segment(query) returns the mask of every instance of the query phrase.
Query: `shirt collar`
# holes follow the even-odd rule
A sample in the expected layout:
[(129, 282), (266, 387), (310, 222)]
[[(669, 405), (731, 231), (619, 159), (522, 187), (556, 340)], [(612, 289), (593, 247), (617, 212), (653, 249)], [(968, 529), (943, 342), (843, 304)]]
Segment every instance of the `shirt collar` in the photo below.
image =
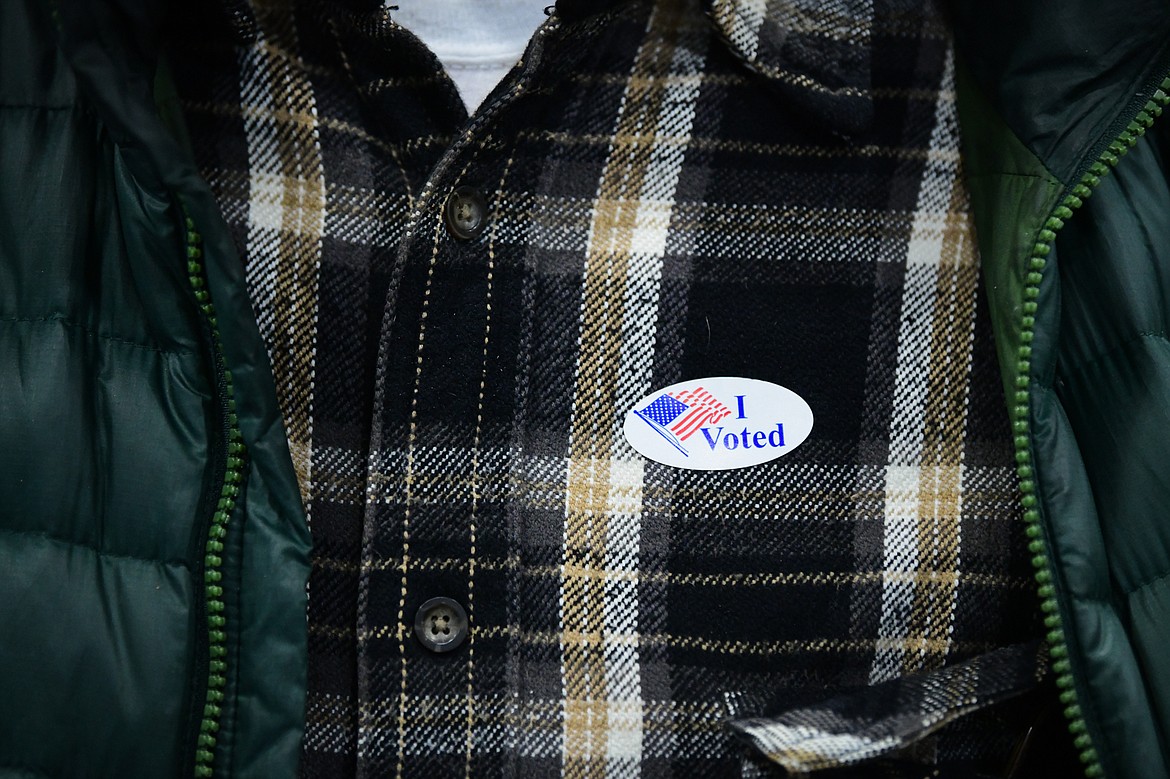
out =
[[(871, 89), (871, 47), (874, 10), (872, 0), (701, 0), (727, 49), (785, 100), (793, 104), (809, 120), (839, 136), (858, 136), (870, 127), (874, 118)], [(557, 0), (557, 14), (571, 19), (598, 13), (629, 0)]]
[(807, 113), (808, 117), (838, 135), (855, 136), (865, 131), (873, 122), (870, 61), (873, 20), (873, 0), (707, 0), (711, 17), (727, 47), (750, 69), (766, 79), (777, 92)]
[[(766, 81), (782, 98), (788, 100), (810, 120), (839, 136), (856, 136), (867, 130), (873, 122), (870, 61), (873, 20), (873, 0), (702, 0), (725, 46), (750, 70)], [(557, 0), (557, 13), (571, 20), (600, 13), (630, 0)], [(255, 33), (248, 0), (224, 0), (238, 34), (250, 38)], [(379, 15), (381, 0), (333, 0), (342, 5), (371, 17)]]

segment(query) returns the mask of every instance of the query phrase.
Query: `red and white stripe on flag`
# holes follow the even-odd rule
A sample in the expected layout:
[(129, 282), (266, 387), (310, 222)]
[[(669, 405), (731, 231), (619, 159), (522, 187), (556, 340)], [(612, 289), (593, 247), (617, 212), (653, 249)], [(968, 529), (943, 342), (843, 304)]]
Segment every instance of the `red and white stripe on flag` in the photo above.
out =
[(685, 390), (676, 394), (672, 393), (672, 397), (689, 406), (688, 410), (670, 426), (669, 430), (681, 440), (685, 440), (705, 425), (717, 422), (730, 414), (729, 409), (713, 396), (701, 387), (697, 387), (693, 390)]

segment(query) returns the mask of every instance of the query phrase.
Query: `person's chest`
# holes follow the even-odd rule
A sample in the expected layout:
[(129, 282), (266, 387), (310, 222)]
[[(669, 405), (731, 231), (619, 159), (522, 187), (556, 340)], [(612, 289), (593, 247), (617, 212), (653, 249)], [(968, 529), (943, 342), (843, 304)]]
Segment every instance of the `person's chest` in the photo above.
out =
[[(198, 156), (242, 247), (260, 326), (267, 340), (317, 550), (311, 587), (309, 734), (342, 725), (340, 739), (309, 738), (307, 765), (357, 762), (375, 772), (395, 766), (524, 775), (576, 764), (732, 772), (742, 757), (718, 723), (944, 664), (1029, 635), (1030, 615), (1009, 437), (960, 170), (948, 42), (936, 19), (875, 19), (863, 41), (820, 43), (847, 60), (853, 44), (873, 62), (869, 89), (811, 82), (799, 73), (754, 74), (733, 56), (712, 22), (688, 6), (633, 4), (582, 22), (550, 21), (515, 70), (469, 119), (436, 60), (404, 30), (301, 7), (291, 20), (260, 17), (261, 39), (230, 54), (219, 82), (179, 70)], [(694, 389), (713, 377), (745, 382), (706, 384), (726, 413), (661, 437), (662, 456), (627, 440), (626, 418), (681, 382)], [(806, 402), (814, 424), (799, 446), (770, 446), (782, 411), (752, 397), (750, 380), (787, 388)], [(467, 632), (449, 652), (425, 640), (436, 596), (456, 603)], [(741, 468), (674, 467), (676, 448), (732, 459), (767, 443), (777, 455)]]

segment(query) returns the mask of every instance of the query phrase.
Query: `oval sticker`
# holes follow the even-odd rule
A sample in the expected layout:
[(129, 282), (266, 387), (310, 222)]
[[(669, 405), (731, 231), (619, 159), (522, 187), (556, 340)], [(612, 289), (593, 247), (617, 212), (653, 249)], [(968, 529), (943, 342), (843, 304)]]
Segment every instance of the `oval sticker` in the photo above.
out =
[(760, 380), (735, 377), (710, 377), (682, 382), (647, 395), (628, 411), (624, 424), (624, 435), (633, 448), (651, 460), (675, 467), (697, 470), (722, 470), (746, 467), (770, 461), (791, 452), (810, 435), (813, 425), (813, 415), (810, 407), (799, 395), (781, 386)]

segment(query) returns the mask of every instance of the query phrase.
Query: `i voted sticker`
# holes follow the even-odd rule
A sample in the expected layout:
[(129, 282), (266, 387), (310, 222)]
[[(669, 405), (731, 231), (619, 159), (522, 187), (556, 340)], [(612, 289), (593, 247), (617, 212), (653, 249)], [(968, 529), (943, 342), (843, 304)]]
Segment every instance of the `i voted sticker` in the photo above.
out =
[(651, 460), (676, 467), (698, 470), (722, 470), (746, 467), (767, 462), (789, 453), (806, 440), (814, 426), (811, 407), (796, 393), (784, 387), (760, 380), (735, 377), (710, 377), (682, 382), (651, 393), (629, 409), (624, 424), (624, 435), (633, 448)]

